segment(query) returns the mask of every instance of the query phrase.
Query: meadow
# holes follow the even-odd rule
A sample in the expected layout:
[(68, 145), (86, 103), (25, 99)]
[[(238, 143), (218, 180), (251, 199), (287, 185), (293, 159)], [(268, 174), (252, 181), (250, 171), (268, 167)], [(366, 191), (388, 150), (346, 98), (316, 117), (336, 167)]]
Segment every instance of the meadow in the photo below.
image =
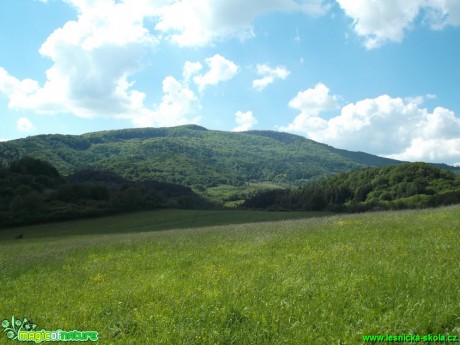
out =
[[(218, 211), (214, 214), (197, 214), (191, 218), (194, 211), (160, 211), (154, 216), (150, 212), (82, 221), (0, 230), (0, 321), (12, 317), (27, 318), (45, 330), (97, 330), (101, 344), (360, 344), (363, 335), (410, 334), (443, 334), (458, 335), (460, 331), (460, 205), (435, 209), (384, 212), (318, 217), (303, 213), (303, 219), (285, 219), (290, 213), (239, 214), (234, 211)], [(25, 238), (17, 241), (13, 235), (20, 231)], [(10, 343), (3, 333), (0, 343)]]

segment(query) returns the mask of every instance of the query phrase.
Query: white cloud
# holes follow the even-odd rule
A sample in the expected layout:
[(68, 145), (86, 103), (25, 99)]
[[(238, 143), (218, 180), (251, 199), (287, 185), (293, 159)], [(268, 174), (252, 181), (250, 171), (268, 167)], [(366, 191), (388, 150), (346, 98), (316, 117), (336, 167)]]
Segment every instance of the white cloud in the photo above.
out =
[(209, 68), (207, 72), (203, 74), (197, 74), (204, 68), (200, 62), (195, 62), (185, 61), (182, 73), (183, 81), (179, 81), (172, 76), (166, 77), (163, 81), (163, 95), (161, 103), (154, 106), (152, 110), (141, 107), (143, 103), (141, 99), (139, 110), (136, 114), (128, 116), (136, 126), (144, 127), (151, 126), (170, 126), (191, 123), (198, 123), (201, 117), (197, 114), (201, 107), (198, 99), (189, 84), (192, 78), (202, 92), (207, 85), (215, 85), (221, 82), (231, 79), (238, 71), (238, 66), (231, 61), (226, 59), (220, 55), (217, 54), (205, 60)]
[(232, 130), (235, 131), (246, 131), (248, 130), (256, 124), (257, 124), (257, 120), (254, 116), (252, 112), (253, 111), (247, 111), (245, 112), (239, 111), (235, 113), (235, 120), (238, 125), (237, 127)]
[(187, 82), (179, 82), (173, 76), (168, 76), (163, 81), (163, 95), (162, 102), (151, 110), (144, 109), (132, 118), (134, 124), (139, 127), (158, 126), (170, 126), (191, 123), (197, 123), (201, 120), (196, 114), (200, 107), (196, 96), (193, 91), (189, 88)]
[(19, 106), (26, 101), (29, 96), (37, 92), (39, 86), (37, 82), (33, 80), (29, 79), (19, 80), (13, 76), (12, 76), (4, 69), (0, 66), (0, 94), (5, 94), (9, 99), (8, 107), (14, 108)]
[(252, 24), (254, 18), (269, 12), (279, 11), (284, 12), (300, 12), (310, 15), (316, 16), (325, 14), (330, 6), (325, 0), (273, 0), (255, 1), (235, 0), (231, 1), (223, 0), (184, 0), (180, 1), (173, 1), (158, 9), (159, 21), (154, 28), (162, 33), (169, 39), (182, 46), (202, 46), (210, 44), (217, 40), (229, 37), (236, 37), (244, 39), (254, 36)]
[(460, 139), (460, 119), (453, 111), (440, 107), (436, 107), (432, 113), (427, 112), (424, 108), (425, 115), (422, 122), (420, 120), (421, 132), (421, 137), (427, 140), (437, 139), (441, 138), (446, 139)]
[(142, 109), (132, 117), (133, 123), (137, 126), (145, 127), (148, 126), (169, 126), (190, 123), (198, 123), (202, 117), (197, 114), (201, 107), (198, 99), (194, 92), (189, 86), (191, 78), (202, 92), (207, 85), (216, 85), (221, 82), (231, 79), (239, 70), (238, 66), (231, 61), (226, 59), (220, 55), (217, 54), (205, 60), (209, 70), (203, 74), (197, 74), (203, 69), (203, 65), (199, 62), (195, 62), (185, 61), (182, 73), (183, 81), (179, 81), (170, 75), (163, 80), (163, 95), (161, 103), (154, 106), (152, 110), (146, 109)]
[(354, 31), (366, 40), (364, 43), (367, 49), (377, 48), (388, 41), (395, 42), (402, 42), (406, 31), (410, 30), (414, 25), (416, 18), (422, 16), (422, 22), (426, 23), (433, 29), (441, 29), (448, 25), (460, 25), (460, 4), (458, 0), (375, 0), (371, 1), (367, 0), (337, 0), (346, 15), (352, 18)]
[[(291, 124), (280, 129), (289, 131), (305, 133), (311, 139), (340, 148), (356, 151), (363, 151), (402, 160), (421, 160), (429, 162), (443, 162), (449, 164), (457, 163), (460, 158), (460, 118), (452, 111), (438, 106), (431, 112), (415, 103), (405, 101), (400, 98), (393, 98), (387, 95), (383, 95), (373, 99), (367, 99), (345, 105), (337, 116), (327, 119), (321, 116), (322, 109), (317, 108), (312, 112), (307, 112), (308, 105), (293, 107), (302, 111)], [(294, 101), (299, 97), (295, 97), (289, 104), (299, 105)]]
[[(62, 0), (76, 10), (78, 16), (51, 33), (39, 50), (40, 54), (51, 61), (52, 65), (47, 71), (44, 83), (29, 79), (18, 79), (0, 67), (0, 93), (8, 96), (8, 106), (13, 109), (23, 109), (42, 114), (71, 114), (82, 117), (93, 117), (100, 116), (129, 119), (135, 124), (159, 124), (172, 123), (173, 119), (182, 122), (188, 119), (187, 110), (192, 114), (200, 107), (188, 84), (192, 79), (202, 92), (206, 87), (231, 79), (240, 70), (236, 64), (220, 55), (215, 55), (206, 60), (209, 69), (201, 74), (203, 67), (200, 62), (187, 62), (183, 69), (183, 82), (167, 77), (163, 84), (163, 99), (159, 105), (145, 106), (146, 93), (135, 89), (135, 75), (145, 67), (144, 57), (149, 50), (162, 40), (171, 40), (182, 45), (197, 45), (212, 44), (214, 40), (237, 36), (241, 38), (252, 35), (252, 22), (255, 17), (271, 11), (302, 12), (311, 15), (323, 15), (329, 7), (324, 0), (270, 0), (261, 2), (194, 0), (122, 0)], [(171, 111), (169, 116), (164, 115), (166, 110)]]
[(25, 117), (22, 117), (18, 119), (17, 124), (17, 129), (22, 132), (31, 132), (35, 131), (35, 127), (29, 119)]
[[(78, 9), (78, 20), (70, 21), (50, 35), (40, 48), (40, 53), (54, 63), (46, 72), (46, 80), (43, 86), (30, 79), (19, 80), (0, 67), (0, 92), (8, 95), (10, 108), (29, 109), (39, 113), (51, 114), (68, 113), (83, 117), (103, 116), (129, 119), (136, 126), (149, 126), (153, 125), (168, 126), (198, 121), (196, 114), (199, 105), (195, 95), (188, 85), (188, 80), (202, 68), (201, 64), (188, 62), (184, 66), (183, 75), (185, 80), (181, 82), (170, 76), (164, 79), (162, 89), (163, 95), (161, 103), (150, 107), (145, 106), (146, 94), (134, 88), (134, 82), (129, 79), (143, 68), (143, 58), (147, 51), (156, 44), (157, 39), (144, 27), (143, 19), (154, 15), (159, 2), (154, 5), (148, 0), (128, 0), (121, 2), (110, 0), (64, 0)], [(213, 82), (212, 73), (202, 83)], [(27, 129), (27, 123), (23, 121), (20, 128)]]
[(282, 66), (278, 66), (273, 68), (265, 64), (257, 64), (257, 74), (263, 77), (262, 78), (254, 80), (251, 86), (258, 91), (262, 91), (264, 89), (269, 85), (275, 81), (275, 79), (286, 79), (290, 73), (286, 68)]
[(218, 54), (217, 54), (209, 58), (205, 59), (209, 69), (205, 74), (195, 76), (193, 79), (198, 86), (200, 91), (203, 91), (207, 85), (216, 85), (221, 82), (230, 80), (234, 77), (239, 70), (239, 67), (233, 62), (229, 60)]
[(192, 76), (196, 75), (203, 67), (201, 63), (199, 62), (194, 62), (186, 61), (184, 65), (183, 72), (183, 76), (184, 80), (188, 81), (190, 80)]
[(460, 159), (460, 138), (456, 139), (429, 139), (429, 140), (418, 138), (414, 138), (411, 143), (404, 151), (400, 153), (387, 155), (386, 157), (400, 160), (415, 161), (445, 162), (447, 158), (448, 163), (453, 165), (457, 164), (451, 159)]
[(413, 97), (406, 97), (405, 96), (404, 101), (408, 103), (412, 103), (418, 105), (424, 104), (425, 98), (424, 96), (415, 96)]
[(314, 88), (307, 89), (303, 91), (298, 93), (294, 98), (290, 100), (289, 105), (292, 108), (300, 110), (302, 115), (306, 116), (305, 117), (317, 115), (322, 112), (337, 109), (338, 105), (338, 97), (334, 95), (330, 96), (329, 91), (330, 91), (328, 87), (322, 83), (318, 83)]
[(4, 142), (8, 141), (8, 139), (2, 138), (0, 138), (0, 142)]
[(155, 40), (143, 26), (143, 18), (150, 12), (145, 0), (137, 3), (132, 1), (116, 2), (109, 0), (94, 1), (86, 0), (65, 0), (78, 10), (78, 20), (67, 22), (63, 27), (56, 30), (50, 35), (40, 48), (40, 54), (50, 59), (54, 63), (46, 72), (46, 80), (43, 86), (39, 86), (37, 82), (27, 79), (20, 81), (10, 76), (4, 71), (0, 71), (0, 91), (8, 95), (10, 108), (30, 109), (38, 113), (54, 114), (59, 113), (70, 113), (81, 117), (104, 116), (126, 116), (140, 110), (145, 95), (141, 92), (132, 89), (133, 83), (128, 81), (129, 77), (142, 68), (142, 59), (147, 49), (155, 44)]
[(404, 100), (407, 103), (413, 103), (417, 105), (422, 105), (425, 101), (426, 99), (431, 100), (436, 99), (436, 95), (432, 94), (425, 94), (427, 95), (422, 95), (411, 97), (405, 97)]

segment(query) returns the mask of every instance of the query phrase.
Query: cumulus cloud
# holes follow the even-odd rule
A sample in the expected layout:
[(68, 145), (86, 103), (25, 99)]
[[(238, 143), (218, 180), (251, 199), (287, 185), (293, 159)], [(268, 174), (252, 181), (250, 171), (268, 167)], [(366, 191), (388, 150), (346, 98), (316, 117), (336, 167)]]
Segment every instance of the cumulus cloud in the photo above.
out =
[[(217, 54), (209, 58), (205, 59), (207, 66), (208, 64), (209, 70), (204, 74), (198, 75), (193, 78), (194, 82), (198, 85), (200, 91), (203, 91), (207, 85), (216, 85), (221, 82), (227, 81), (233, 78), (239, 70), (239, 67), (233, 62), (229, 60), (218, 54)], [(195, 69), (197, 69), (198, 65), (195, 65)]]
[(162, 102), (151, 110), (144, 109), (132, 118), (134, 124), (139, 127), (158, 126), (168, 126), (179, 125), (193, 122), (195, 123), (199, 121), (199, 115), (192, 118), (189, 116), (194, 116), (199, 107), (196, 96), (193, 91), (189, 88), (187, 82), (180, 82), (170, 75), (164, 79), (162, 88), (163, 92)]
[(235, 120), (238, 125), (237, 127), (232, 130), (235, 131), (246, 131), (253, 127), (256, 123), (257, 125), (257, 120), (254, 116), (252, 112), (253, 111), (247, 111), (245, 112), (239, 111), (235, 113)]
[(444, 162), (448, 160), (447, 162), (455, 166), (459, 164), (459, 162), (455, 163), (456, 159), (460, 159), (460, 138), (456, 139), (431, 139), (427, 140), (419, 138), (414, 138), (411, 143), (403, 152), (389, 155), (386, 157), (400, 160), (415, 161)]
[(31, 132), (35, 131), (35, 127), (29, 119), (25, 117), (22, 117), (18, 119), (17, 123), (17, 127), (19, 131), (24, 132)]
[(369, 49), (376, 48), (389, 41), (394, 42), (401, 42), (406, 32), (412, 28), (417, 18), (422, 17), (421, 21), (427, 24), (433, 29), (441, 29), (448, 25), (460, 25), (460, 3), (456, 0), (375, 0), (371, 1), (365, 0), (336, 0), (347, 16), (353, 19), (353, 29), (359, 36), (363, 37), (365, 46)]
[(9, 98), (9, 102), (8, 107), (13, 108), (20, 106), (30, 95), (35, 93), (39, 88), (38, 82), (30, 79), (19, 80), (13, 76), (9, 74), (6, 70), (0, 67), (0, 94), (5, 94)]
[[(198, 98), (195, 93), (191, 88), (190, 83), (193, 81), (201, 92), (209, 85), (216, 85), (221, 82), (231, 79), (238, 71), (238, 66), (231, 61), (224, 58), (223, 56), (217, 54), (205, 60), (209, 70), (205, 73), (201, 74), (198, 73), (203, 70), (203, 65), (199, 62), (185, 61), (182, 73), (183, 79), (181, 82), (172, 76), (168, 76), (164, 79), (162, 88), (163, 94), (161, 103), (153, 106), (153, 109), (148, 109), (141, 106), (135, 115), (129, 116), (136, 126), (144, 127), (151, 126), (170, 126), (191, 123), (198, 123), (201, 118), (198, 113), (201, 108)], [(143, 105), (142, 99), (138, 104)]]
[[(411, 161), (420, 160), (431, 162), (444, 162), (450, 164), (458, 162), (460, 158), (460, 119), (454, 112), (438, 106), (431, 112), (415, 103), (406, 101), (401, 98), (393, 98), (387, 95), (383, 95), (373, 99), (366, 99), (345, 105), (337, 116), (326, 118), (321, 114), (322, 110), (318, 108), (312, 112), (308, 112), (308, 105), (293, 107), (302, 111), (292, 123), (282, 129), (306, 134), (311, 139), (340, 148), (356, 151), (363, 151), (392, 158)], [(298, 105), (295, 97), (289, 104)]]
[[(8, 96), (8, 106), (13, 109), (23, 109), (42, 114), (71, 114), (82, 117), (104, 116), (110, 118), (123, 118), (131, 120), (135, 124), (173, 124), (173, 119), (183, 123), (187, 118), (186, 111), (199, 109), (196, 98), (188, 83), (193, 80), (201, 93), (208, 85), (216, 85), (232, 78), (240, 70), (236, 64), (217, 54), (207, 59), (203, 65), (199, 62), (187, 62), (183, 69), (182, 82), (168, 75), (163, 82), (163, 97), (160, 104), (149, 106), (145, 104), (147, 94), (135, 88), (135, 75), (145, 67), (145, 54), (162, 40), (170, 40), (182, 46), (196, 46), (213, 44), (214, 40), (237, 36), (241, 38), (253, 36), (252, 22), (255, 17), (272, 11), (299, 12), (309, 15), (322, 15), (330, 8), (326, 0), (270, 0), (261, 2), (194, 0), (161, 0), (157, 1), (145, 0), (62, 0), (76, 10), (78, 16), (52, 32), (40, 48), (40, 54), (51, 61), (51, 66), (45, 73), (45, 80), (42, 84), (30, 79), (18, 79), (0, 67), (0, 93)], [(169, 116), (163, 115), (167, 110), (171, 112)]]
[(21, 81), (11, 76), (5, 71), (0, 71), (0, 91), (9, 96), (9, 107), (14, 108), (29, 109), (39, 113), (70, 113), (81, 117), (101, 116), (123, 116), (138, 111), (145, 96), (143, 93), (132, 89), (133, 83), (129, 81), (129, 77), (142, 68), (142, 60), (147, 48), (155, 45), (155, 39), (142, 24), (147, 11), (146, 6), (138, 6), (133, 1), (119, 2), (110, 1), (66, 0), (78, 10), (78, 19), (67, 23), (52, 33), (43, 44), (39, 51), (41, 55), (50, 59), (54, 63), (46, 72), (46, 80), (43, 86), (39, 86), (37, 82), (27, 79)]
[(184, 65), (183, 72), (183, 76), (184, 80), (188, 81), (195, 75), (200, 71), (201, 71), (203, 67), (201, 63), (199, 62), (194, 62), (186, 61)]
[(302, 115), (306, 117), (313, 116), (317, 115), (322, 112), (337, 109), (338, 105), (338, 97), (334, 95), (330, 95), (329, 92), (330, 91), (328, 87), (322, 83), (318, 83), (314, 88), (310, 88), (300, 92), (292, 99), (290, 100), (289, 105), (292, 108), (300, 110)]
[(275, 79), (286, 79), (290, 73), (286, 68), (282, 66), (278, 66), (273, 68), (265, 64), (257, 64), (257, 74), (261, 76), (262, 78), (253, 81), (252, 86), (255, 90), (260, 91), (264, 89), (269, 85), (275, 81)]
[[(196, 97), (188, 86), (188, 79), (202, 68), (200, 63), (188, 63), (184, 68), (183, 74), (187, 81), (181, 82), (170, 76), (164, 79), (162, 88), (163, 94), (161, 103), (150, 107), (145, 105), (146, 94), (134, 88), (134, 82), (129, 79), (143, 68), (143, 58), (147, 51), (157, 43), (157, 39), (144, 27), (143, 18), (155, 15), (156, 9), (150, 1), (142, 0), (117, 2), (112, 0), (93, 1), (89, 0), (65, 0), (79, 11), (77, 20), (68, 22), (50, 35), (40, 48), (41, 55), (50, 59), (54, 63), (46, 72), (46, 80), (43, 86), (30, 79), (19, 80), (0, 67), (0, 92), (8, 96), (10, 108), (33, 110), (37, 113), (52, 114), (68, 113), (82, 117), (102, 116), (129, 119), (137, 126), (164, 125), (173, 125), (190, 122), (197, 108)], [(20, 127), (24, 130), (29, 128), (23, 120)]]
[(202, 46), (211, 44), (216, 40), (228, 37), (237, 37), (241, 39), (246, 39), (254, 36), (252, 24), (255, 17), (274, 11), (291, 12), (299, 12), (315, 16), (323, 15), (331, 7), (326, 0), (275, 0), (255, 1), (235, 0), (231, 1), (221, 0), (183, 0), (170, 2), (158, 10), (159, 20), (155, 27), (157, 31), (161, 32), (169, 39), (181, 46)]

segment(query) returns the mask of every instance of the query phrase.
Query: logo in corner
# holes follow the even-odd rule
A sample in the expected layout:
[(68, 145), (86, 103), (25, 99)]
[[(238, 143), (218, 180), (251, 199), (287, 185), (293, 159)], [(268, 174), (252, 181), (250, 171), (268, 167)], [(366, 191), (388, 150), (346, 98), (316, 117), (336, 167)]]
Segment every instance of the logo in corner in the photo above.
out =
[(20, 319), (16, 319), (13, 315), (10, 320), (4, 319), (1, 324), (3, 329), (3, 333), (6, 333), (7, 338), (8, 338), (12, 340), (17, 340), (18, 338), (18, 333), (23, 330), (28, 331), (33, 331), (36, 329), (37, 325), (25, 318), (21, 321)]
[(65, 331), (60, 329), (53, 331), (43, 329), (39, 330), (37, 329), (37, 325), (26, 318), (22, 319), (15, 318), (13, 314), (10, 320), (6, 319), (1, 322), (1, 325), (3, 329), (2, 333), (6, 334), (7, 338), (11, 340), (40, 343), (45, 342), (57, 342), (55, 341), (73, 342), (98, 341), (98, 331), (77, 331), (79, 330)]

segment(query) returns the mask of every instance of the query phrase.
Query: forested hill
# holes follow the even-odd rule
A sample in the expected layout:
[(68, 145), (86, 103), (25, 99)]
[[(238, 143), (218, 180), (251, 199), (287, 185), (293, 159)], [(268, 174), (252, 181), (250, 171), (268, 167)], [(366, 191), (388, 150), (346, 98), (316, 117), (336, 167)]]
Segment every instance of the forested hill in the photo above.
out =
[(246, 201), (243, 206), (250, 208), (278, 210), (302, 210), (361, 211), (376, 209), (402, 209), (407, 208), (430, 207), (460, 203), (460, 176), (426, 163), (408, 163), (395, 166), (362, 169), (334, 175), (305, 187), (296, 189), (274, 190), (259, 193)]
[(195, 125), (188, 125), (170, 128), (149, 128), (117, 130), (91, 133), (77, 136), (65, 135), (41, 135), (0, 143), (0, 164), (6, 166), (23, 157), (28, 156), (45, 160), (57, 168), (60, 174), (67, 175), (83, 168), (101, 169), (112, 172), (131, 180), (155, 180), (180, 184), (191, 187), (198, 191), (221, 185), (240, 186), (250, 183), (268, 182), (281, 187), (300, 185), (311, 179), (330, 174), (370, 166), (383, 166), (397, 164), (401, 162), (367, 154), (341, 150), (295, 135), (271, 131), (253, 131), (237, 133), (211, 130)]
[(12, 163), (10, 168), (0, 168), (0, 227), (54, 221), (100, 216), (116, 213), (164, 208), (210, 209), (216, 206), (193, 192), (190, 188), (174, 184), (149, 180), (138, 182), (130, 181), (113, 173), (99, 170), (81, 170), (65, 178), (61, 176), (53, 166), (47, 162), (29, 157), (26, 157)]

